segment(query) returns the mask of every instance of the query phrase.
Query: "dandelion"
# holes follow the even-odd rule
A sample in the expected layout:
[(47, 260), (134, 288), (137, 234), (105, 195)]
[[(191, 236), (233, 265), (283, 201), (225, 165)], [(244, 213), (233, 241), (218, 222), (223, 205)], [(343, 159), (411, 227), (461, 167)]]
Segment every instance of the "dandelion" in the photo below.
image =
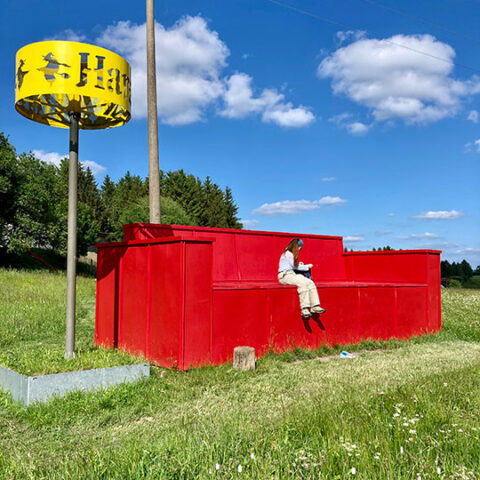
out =
[(241, 464), (239, 464), (237, 469), (240, 474), (242, 472), (242, 468)]
[(356, 473), (356, 468), (354, 467), (352, 467), (351, 472), (352, 475), (355, 475)]

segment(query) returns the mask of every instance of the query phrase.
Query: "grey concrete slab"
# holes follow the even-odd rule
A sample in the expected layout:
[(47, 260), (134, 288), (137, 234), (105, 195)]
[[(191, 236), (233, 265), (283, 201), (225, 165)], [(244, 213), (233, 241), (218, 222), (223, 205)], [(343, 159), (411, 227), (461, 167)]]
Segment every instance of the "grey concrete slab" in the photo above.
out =
[(0, 366), (0, 387), (6, 392), (10, 392), (13, 399), (26, 406), (36, 402), (46, 402), (54, 396), (64, 396), (73, 391), (90, 391), (109, 387), (123, 383), (129, 383), (150, 376), (150, 363), (96, 369), (35, 376), (26, 376)]

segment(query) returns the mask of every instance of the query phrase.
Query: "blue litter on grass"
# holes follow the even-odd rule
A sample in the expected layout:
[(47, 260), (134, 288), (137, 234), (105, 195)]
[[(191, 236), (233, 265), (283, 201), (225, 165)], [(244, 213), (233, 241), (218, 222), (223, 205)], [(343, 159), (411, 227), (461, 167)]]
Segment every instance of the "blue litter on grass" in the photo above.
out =
[(357, 358), (356, 357), (355, 355), (350, 353), (346, 351), (343, 351), (339, 354), (340, 358), (347, 359)]

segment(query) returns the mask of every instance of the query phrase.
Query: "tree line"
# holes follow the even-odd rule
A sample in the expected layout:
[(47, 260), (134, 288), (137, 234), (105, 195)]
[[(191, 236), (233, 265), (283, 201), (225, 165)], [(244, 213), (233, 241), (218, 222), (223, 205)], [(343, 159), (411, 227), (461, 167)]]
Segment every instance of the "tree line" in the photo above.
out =
[[(0, 132), (0, 248), (8, 252), (19, 252), (32, 247), (55, 249), (62, 252), (66, 251), (67, 235), (68, 182), (68, 159), (63, 159), (58, 167), (38, 159), (31, 153), (18, 154), (6, 135)], [(116, 182), (106, 175), (102, 184), (98, 186), (91, 169), (78, 164), (78, 206), (77, 245), (79, 255), (85, 254), (89, 246), (101, 241), (118, 241), (122, 239), (122, 224), (149, 221), (148, 178), (144, 179), (128, 172)], [(243, 228), (237, 216), (238, 210), (231, 189), (227, 186), (224, 191), (208, 177), (204, 181), (182, 170), (161, 172), (161, 203), (162, 223), (225, 228)]]
[(441, 274), (442, 278), (457, 278), (464, 282), (470, 279), (474, 275), (480, 275), (480, 264), (474, 271), (468, 261), (464, 260), (461, 262), (454, 262), (450, 263), (447, 259), (441, 262)]

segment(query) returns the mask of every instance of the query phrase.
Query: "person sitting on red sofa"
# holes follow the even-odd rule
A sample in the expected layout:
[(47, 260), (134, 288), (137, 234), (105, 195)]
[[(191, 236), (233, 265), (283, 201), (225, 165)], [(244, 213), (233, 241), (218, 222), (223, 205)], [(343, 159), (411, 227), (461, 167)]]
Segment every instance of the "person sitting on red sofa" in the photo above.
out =
[(303, 245), (303, 241), (298, 238), (294, 238), (287, 246), (280, 257), (278, 273), (278, 280), (281, 285), (296, 285), (298, 292), (302, 317), (307, 318), (311, 317), (312, 313), (324, 313), (325, 309), (321, 308), (317, 289), (313, 281), (305, 276), (302, 272), (309, 272), (313, 265), (311, 264), (305, 265), (298, 260), (298, 254)]

